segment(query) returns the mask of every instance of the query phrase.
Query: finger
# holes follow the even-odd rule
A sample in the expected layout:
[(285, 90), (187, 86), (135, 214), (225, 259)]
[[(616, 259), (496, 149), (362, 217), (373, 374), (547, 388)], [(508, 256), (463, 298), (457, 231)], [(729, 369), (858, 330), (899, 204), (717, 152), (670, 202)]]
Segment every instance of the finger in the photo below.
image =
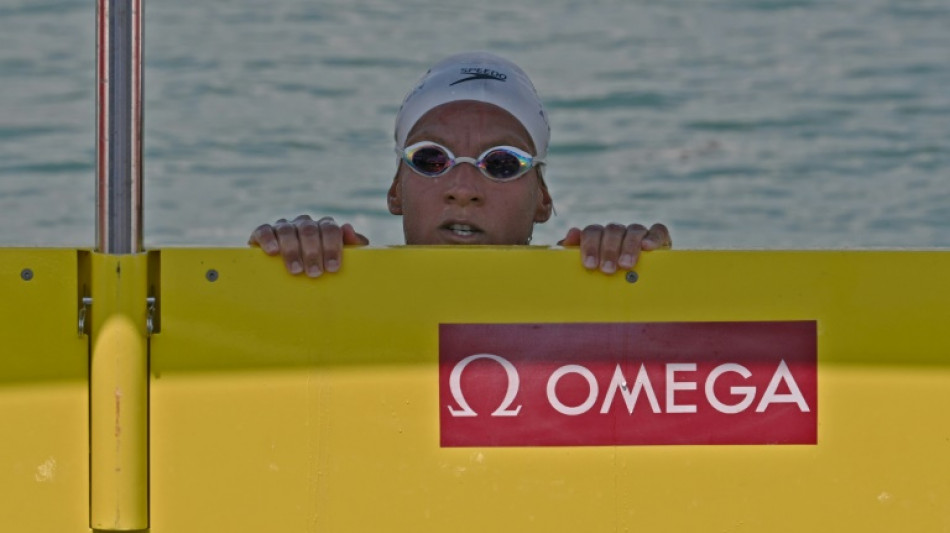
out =
[(621, 247), (621, 253), (619, 263), (620, 267), (626, 269), (633, 268), (637, 262), (641, 251), (642, 241), (647, 232), (646, 228), (639, 224), (633, 224), (626, 227), (625, 235)]
[(299, 243), (303, 269), (309, 277), (319, 277), (324, 271), (324, 264), (325, 258), (321, 233), (322, 229), (318, 224), (309, 217), (304, 218), (298, 217), (294, 222)]
[(664, 224), (658, 223), (652, 225), (643, 240), (641, 244), (643, 250), (667, 249), (672, 247), (672, 241), (670, 233), (667, 227)]
[(295, 225), (284, 221), (275, 225), (275, 229), (281, 254), (288, 272), (295, 275), (303, 271), (299, 238), (297, 234), (297, 229)]
[(343, 243), (342, 229), (331, 219), (322, 219), (319, 223), (322, 250), (323, 252), (323, 266), (326, 271), (331, 272), (336, 272), (340, 269), (341, 255)]
[(616, 272), (621, 248), (628, 227), (618, 224), (611, 223), (605, 227), (601, 240), (599, 263), (601, 272), (609, 274)]
[(580, 241), (580, 250), (583, 264), (585, 268), (593, 270), (597, 268), (600, 262), (600, 252), (602, 236), (604, 232), (604, 227), (600, 225), (589, 225), (582, 230)]
[(581, 237), (582, 233), (580, 229), (575, 227), (571, 227), (568, 231), (564, 239), (560, 240), (557, 244), (561, 246), (578, 246), (581, 241)]
[(247, 243), (253, 246), (258, 246), (268, 255), (276, 255), (279, 251), (277, 236), (272, 225), (264, 224), (254, 229)]

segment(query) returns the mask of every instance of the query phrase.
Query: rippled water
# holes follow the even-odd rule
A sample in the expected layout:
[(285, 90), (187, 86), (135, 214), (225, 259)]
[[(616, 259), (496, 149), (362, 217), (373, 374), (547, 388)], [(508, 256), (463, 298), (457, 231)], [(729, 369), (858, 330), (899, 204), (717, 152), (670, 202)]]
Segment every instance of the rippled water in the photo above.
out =
[[(570, 225), (613, 220), (669, 223), (678, 248), (949, 247), (950, 239), (950, 0), (535, 0), (530, 2), (439, 0), (218, 1), (146, 0), (145, 235), (149, 247), (187, 244), (240, 246), (257, 223), (306, 212), (352, 221), (378, 244), (401, 243), (400, 220), (386, 213), (384, 195), (393, 174), (392, 119), (405, 92), (432, 61), (456, 51), (488, 48), (516, 60), (530, 73), (549, 108), (553, 130), (548, 176), (559, 215), (536, 231), (535, 242), (555, 242)], [(0, 0), (0, 245), (91, 246), (94, 240), (94, 3), (90, 0)]]

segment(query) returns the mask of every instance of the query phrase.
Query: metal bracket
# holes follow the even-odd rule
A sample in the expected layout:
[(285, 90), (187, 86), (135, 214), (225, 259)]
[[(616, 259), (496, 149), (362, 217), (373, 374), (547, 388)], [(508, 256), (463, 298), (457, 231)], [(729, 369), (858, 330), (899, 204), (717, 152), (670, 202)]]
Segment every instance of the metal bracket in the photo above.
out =
[(86, 319), (88, 315), (89, 308), (91, 307), (93, 301), (91, 297), (82, 297), (78, 317), (78, 333), (80, 337), (87, 334), (86, 329)]
[(156, 307), (156, 299), (153, 295), (146, 298), (147, 305), (146, 326), (146, 332), (147, 336), (151, 336), (154, 330), (154, 319)]

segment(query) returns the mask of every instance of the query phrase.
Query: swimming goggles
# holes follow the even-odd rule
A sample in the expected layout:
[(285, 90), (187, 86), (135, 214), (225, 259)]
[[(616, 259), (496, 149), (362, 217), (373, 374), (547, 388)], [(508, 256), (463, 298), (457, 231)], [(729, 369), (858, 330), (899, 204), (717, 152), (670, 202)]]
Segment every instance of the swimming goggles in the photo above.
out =
[(446, 147), (431, 141), (420, 141), (401, 150), (396, 147), (396, 152), (411, 169), (422, 176), (434, 178), (446, 173), (459, 163), (469, 163), (477, 167), (489, 179), (499, 182), (513, 181), (537, 166), (545, 162), (517, 148), (509, 146), (498, 146), (490, 148), (476, 158), (456, 156)]

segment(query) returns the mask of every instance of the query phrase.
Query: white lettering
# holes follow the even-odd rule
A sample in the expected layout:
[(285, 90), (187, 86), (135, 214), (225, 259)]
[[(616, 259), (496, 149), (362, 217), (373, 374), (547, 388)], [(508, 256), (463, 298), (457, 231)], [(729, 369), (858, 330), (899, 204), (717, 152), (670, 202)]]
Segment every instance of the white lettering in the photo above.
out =
[[(585, 413), (590, 410), (596, 401), (599, 390), (597, 382), (592, 372), (585, 367), (578, 365), (566, 365), (557, 369), (550, 377), (547, 384), (547, 397), (550, 405), (559, 412), (566, 415), (573, 416)], [(587, 399), (581, 404), (575, 407), (570, 407), (563, 404), (556, 395), (556, 386), (561, 377), (570, 373), (574, 373), (582, 376), (587, 380), (589, 388), (589, 394)]]
[(742, 365), (732, 363), (728, 363), (717, 366), (709, 375), (706, 380), (705, 389), (706, 396), (708, 401), (717, 411), (728, 414), (734, 414), (739, 413), (747, 409), (753, 402), (756, 391), (755, 387), (745, 386), (744, 387), (734, 386), (730, 388), (731, 395), (744, 395), (744, 398), (737, 404), (731, 405), (721, 402), (715, 395), (714, 389), (715, 383), (719, 376), (727, 372), (735, 372), (747, 379), (751, 376), (751, 372)]
[[(801, 412), (811, 412), (798, 386), (783, 358), (781, 361), (756, 408), (756, 412), (764, 412), (771, 403), (796, 403)], [(781, 381), (785, 382), (790, 392), (787, 394), (776, 394), (777, 389)]]
[[(599, 383), (593, 372), (584, 365), (569, 364), (556, 369), (548, 378), (546, 390), (548, 402), (559, 413), (569, 416), (585, 414), (593, 408), (599, 397)], [(462, 358), (453, 368), (449, 377), (449, 388), (456, 405), (446, 405), (452, 417), (478, 417), (463, 394), (461, 382), (463, 372), (470, 363), (482, 359), (493, 361), (501, 366), (507, 377), (506, 393), (499, 406), (491, 413), (492, 417), (518, 417), (523, 405), (513, 405), (520, 391), (520, 377), (516, 367), (508, 360), (495, 354), (481, 353)], [(633, 414), (640, 397), (644, 396), (652, 412), (656, 414), (664, 413), (644, 363), (640, 365), (632, 385), (628, 383), (618, 363), (607, 387), (600, 410), (601, 415), (609, 413), (618, 394), (623, 398), (628, 414)], [(735, 414), (747, 411), (756, 400), (757, 388), (751, 385), (729, 387), (729, 396), (721, 398), (716, 395), (716, 384), (724, 374), (735, 373), (747, 381), (753, 374), (749, 369), (737, 363), (723, 363), (713, 369), (705, 379), (704, 390), (707, 403), (717, 411), (726, 414)], [(754, 412), (763, 413), (773, 404), (796, 404), (801, 412), (810, 412), (810, 408), (786, 362), (781, 360), (757, 404)], [(665, 368), (665, 413), (697, 413), (696, 403), (677, 403), (676, 392), (698, 390), (696, 378), (690, 380), (676, 374), (697, 371), (697, 363), (666, 363)], [(566, 405), (558, 396), (557, 385), (567, 374), (578, 374), (587, 382), (588, 393), (583, 402), (575, 406)], [(784, 382), (788, 393), (777, 392)]]
[(654, 413), (660, 413), (661, 410), (655, 393), (646, 371), (645, 365), (641, 364), (634, 384), (632, 388), (628, 388), (626, 381), (622, 373), (620, 365), (617, 365), (610, 384), (609, 384), (606, 396), (600, 412), (604, 414), (608, 413), (611, 407), (612, 403), (617, 391), (620, 391), (624, 399), (629, 414), (633, 413), (637, 399), (641, 391), (645, 393), (647, 398)]
[(675, 376), (676, 372), (680, 372), (695, 371), (697, 367), (695, 363), (670, 363), (666, 365), (666, 413), (694, 413), (698, 411), (696, 405), (687, 404), (679, 405), (675, 404), (675, 392), (679, 390), (697, 390), (697, 382), (677, 382)]
[(456, 410), (451, 405), (447, 406), (450, 413), (453, 417), (474, 417), (478, 415), (468, 404), (461, 390), (461, 379), (462, 373), (466, 366), (477, 359), (488, 359), (499, 363), (504, 369), (507, 375), (508, 385), (505, 397), (498, 408), (490, 415), (496, 417), (510, 417), (517, 416), (521, 409), (521, 404), (512, 410), (510, 408), (519, 390), (520, 378), (514, 365), (504, 358), (493, 354), (482, 353), (469, 356), (458, 362), (451, 372), (449, 382), (451, 394), (460, 408)]

